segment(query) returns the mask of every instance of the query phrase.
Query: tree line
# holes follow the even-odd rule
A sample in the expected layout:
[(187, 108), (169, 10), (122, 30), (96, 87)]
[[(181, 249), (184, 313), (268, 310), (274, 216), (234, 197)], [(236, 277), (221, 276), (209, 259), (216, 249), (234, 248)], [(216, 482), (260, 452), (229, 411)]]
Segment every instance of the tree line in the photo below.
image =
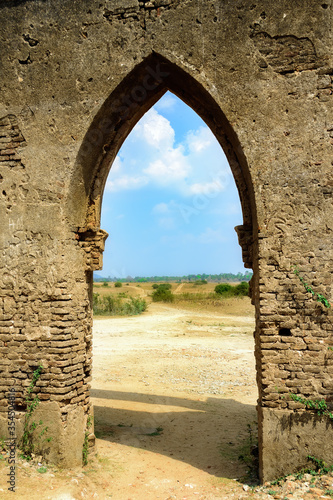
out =
[(245, 271), (245, 273), (238, 272), (237, 274), (231, 273), (209, 274), (192, 274), (181, 276), (158, 276), (144, 277), (138, 276), (134, 277), (128, 276), (126, 278), (112, 277), (109, 276), (108, 278), (102, 277), (95, 274), (94, 277), (94, 281), (98, 282), (108, 281), (126, 283), (133, 282), (137, 283), (150, 282), (193, 282), (202, 280), (206, 280), (208, 282), (214, 282), (218, 283), (223, 282), (233, 282), (250, 281), (253, 274), (251, 271)]

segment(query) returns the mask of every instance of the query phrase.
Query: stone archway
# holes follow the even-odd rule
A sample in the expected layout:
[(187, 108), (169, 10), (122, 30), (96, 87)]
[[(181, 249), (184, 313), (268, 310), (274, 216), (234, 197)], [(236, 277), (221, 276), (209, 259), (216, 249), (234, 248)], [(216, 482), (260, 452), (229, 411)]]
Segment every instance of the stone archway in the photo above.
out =
[(303, 467), (309, 454), (332, 463), (332, 426), (328, 415), (319, 416), (290, 398), (289, 392), (332, 405), (332, 310), (312, 298), (292, 271), (295, 265), (314, 290), (332, 302), (332, 102), (332, 43), (330, 28), (330, 5), (321, 1), (276, 4), (268, 0), (234, 2), (178, 0), (88, 2), (34, 2), (24, 0), (4, 2), (0, 5), (1, 58), (0, 147), (0, 189), (2, 273), (0, 279), (0, 339), (2, 352), (0, 434), (7, 435), (8, 390), (15, 388), (17, 433), (20, 437), (26, 407), (24, 394), (35, 369), (42, 363), (43, 371), (36, 387), (41, 399), (39, 411), (55, 440), (44, 450), (48, 458), (65, 466), (81, 463), (87, 416), (90, 412), (89, 387), (91, 372), (91, 306), (89, 296), (93, 270), (100, 267), (105, 235), (99, 226), (101, 200), (108, 169), (126, 136), (147, 109), (169, 88), (204, 119), (223, 147), (234, 175), (243, 208), (244, 223), (238, 230), (244, 261), (256, 273), (251, 293), (256, 305), (256, 353), (259, 390), (258, 412), (261, 479), (268, 480)]

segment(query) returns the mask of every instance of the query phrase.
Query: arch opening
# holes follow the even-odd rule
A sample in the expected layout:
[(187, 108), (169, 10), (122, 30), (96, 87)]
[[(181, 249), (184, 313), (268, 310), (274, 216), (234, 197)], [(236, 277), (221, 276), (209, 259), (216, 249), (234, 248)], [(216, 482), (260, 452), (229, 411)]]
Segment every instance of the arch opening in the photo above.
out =
[[(153, 53), (131, 71), (121, 82), (107, 99), (97, 113), (83, 140), (76, 162), (74, 175), (69, 192), (67, 217), (74, 232), (78, 233), (80, 246), (89, 247), (86, 269), (90, 300), (92, 306), (92, 290), (93, 278), (92, 271), (102, 269), (102, 254), (107, 233), (100, 229), (101, 206), (105, 186), (110, 169), (124, 141), (142, 116), (169, 90), (196, 112), (209, 128), (224, 151), (234, 178), (242, 208), (243, 224), (235, 228), (242, 251), (244, 267), (253, 269), (254, 274), (250, 284), (250, 294), (259, 316), (259, 303), (255, 292), (258, 282), (256, 241), (254, 237), (257, 232), (257, 223), (254, 193), (250, 173), (241, 145), (235, 132), (222, 110), (217, 98), (211, 95), (215, 92), (207, 88), (183, 69), (157, 54)], [(259, 388), (261, 379), (260, 364), (257, 359), (257, 380)], [(257, 336), (256, 350), (259, 341)]]

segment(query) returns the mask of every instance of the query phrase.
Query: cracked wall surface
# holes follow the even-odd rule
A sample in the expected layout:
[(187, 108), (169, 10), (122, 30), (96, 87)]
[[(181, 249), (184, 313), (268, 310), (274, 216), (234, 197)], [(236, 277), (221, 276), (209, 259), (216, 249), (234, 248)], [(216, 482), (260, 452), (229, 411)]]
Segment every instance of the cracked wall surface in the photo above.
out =
[(324, 399), (331, 409), (333, 404), (333, 338), (332, 311), (309, 295), (293, 271), (295, 265), (312, 288), (333, 303), (332, 274), (333, 107), (332, 14), (331, 2), (301, 0), (280, 2), (239, 0), (68, 0), (49, 2), (41, 0), (11, 0), (0, 2), (0, 253), (0, 350), (0, 435), (5, 435), (8, 388), (15, 387), (19, 431), (25, 414), (25, 392), (34, 370), (42, 362), (44, 369), (37, 384), (42, 408), (50, 408), (58, 438), (44, 454), (65, 466), (79, 464), (87, 416), (92, 412), (88, 388), (91, 378), (92, 315), (91, 311), (92, 271), (101, 267), (106, 234), (99, 226), (102, 197), (107, 175), (119, 148), (140, 117), (169, 89), (195, 110), (211, 128), (227, 155), (240, 195), (244, 221), (237, 231), (245, 265), (253, 268), (252, 299), (256, 307), (255, 355), (257, 364), (260, 465), (261, 478), (266, 481), (301, 467), (308, 453), (332, 463), (332, 423), (305, 411), (304, 406), (287, 396), (291, 392), (312, 399)]

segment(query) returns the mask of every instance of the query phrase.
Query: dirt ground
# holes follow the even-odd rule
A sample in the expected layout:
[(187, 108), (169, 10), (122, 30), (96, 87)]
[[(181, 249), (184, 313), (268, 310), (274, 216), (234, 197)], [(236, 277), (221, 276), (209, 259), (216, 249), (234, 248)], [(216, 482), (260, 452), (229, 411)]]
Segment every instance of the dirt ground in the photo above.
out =
[[(90, 498), (122, 500), (179, 499), (206, 499), (243, 498), (243, 483), (250, 479), (252, 456), (249, 448), (255, 444), (257, 431), (255, 406), (257, 397), (253, 348), (254, 313), (248, 298), (226, 300), (223, 310), (211, 311), (161, 304), (150, 304), (148, 311), (139, 316), (94, 319), (93, 378), (91, 393), (93, 397), (96, 447), (85, 468), (62, 471), (41, 462), (30, 463), (18, 459), (15, 497), (34, 499), (73, 499)], [(3, 455), (0, 466), (0, 499), (14, 494), (7, 491), (5, 476), (8, 466)]]

